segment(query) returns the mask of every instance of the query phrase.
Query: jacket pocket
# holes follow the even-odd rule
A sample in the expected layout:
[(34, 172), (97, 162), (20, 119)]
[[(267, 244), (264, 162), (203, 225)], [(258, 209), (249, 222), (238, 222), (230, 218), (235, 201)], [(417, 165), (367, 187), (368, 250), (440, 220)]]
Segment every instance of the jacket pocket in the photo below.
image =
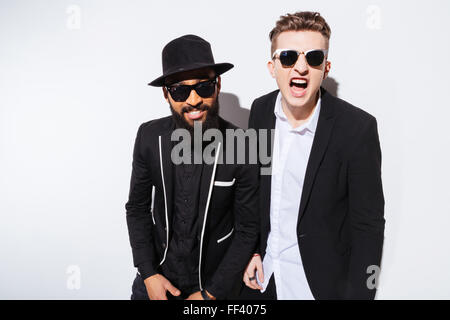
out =
[(234, 232), (234, 228), (232, 228), (232, 230), (227, 234), (223, 237), (217, 240), (217, 243), (219, 243), (225, 240), (230, 237), (233, 233)]
[(232, 181), (214, 181), (214, 186), (224, 187), (228, 187), (233, 186), (235, 182), (235, 178), (234, 177)]

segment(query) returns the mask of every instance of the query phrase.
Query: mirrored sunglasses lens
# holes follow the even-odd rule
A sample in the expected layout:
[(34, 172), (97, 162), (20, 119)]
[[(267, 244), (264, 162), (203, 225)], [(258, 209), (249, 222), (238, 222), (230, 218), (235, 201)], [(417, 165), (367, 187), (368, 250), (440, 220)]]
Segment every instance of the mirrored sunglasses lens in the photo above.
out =
[(324, 55), (323, 51), (318, 50), (314, 50), (307, 53), (306, 56), (307, 61), (310, 66), (320, 66), (322, 63), (324, 59)]
[(285, 50), (287, 51), (282, 51), (280, 54), (280, 62), (281, 62), (283, 66), (291, 66), (295, 64), (297, 60), (298, 56), (298, 54), (296, 51), (290, 50)]

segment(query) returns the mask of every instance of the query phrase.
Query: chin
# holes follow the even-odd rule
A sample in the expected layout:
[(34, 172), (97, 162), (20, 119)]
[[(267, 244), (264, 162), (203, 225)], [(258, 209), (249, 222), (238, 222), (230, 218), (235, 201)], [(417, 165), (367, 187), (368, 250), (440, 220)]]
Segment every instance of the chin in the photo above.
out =
[(289, 99), (287, 99), (290, 106), (299, 108), (307, 106), (310, 106), (311, 104), (315, 104), (316, 102), (315, 96), (310, 94), (311, 93), (307, 93), (305, 96), (298, 98), (290, 96)]
[(303, 97), (299, 98), (293, 97), (289, 95), (288, 98), (289, 99), (286, 99), (289, 106), (295, 108), (300, 108), (306, 105), (308, 100), (307, 101), (307, 97)]

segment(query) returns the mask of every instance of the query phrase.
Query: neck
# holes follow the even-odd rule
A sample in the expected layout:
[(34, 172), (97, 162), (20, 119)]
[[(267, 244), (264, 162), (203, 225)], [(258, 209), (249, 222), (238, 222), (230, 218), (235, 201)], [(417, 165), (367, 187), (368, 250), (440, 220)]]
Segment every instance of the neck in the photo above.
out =
[(281, 102), (283, 110), (289, 122), (293, 128), (295, 128), (305, 123), (311, 116), (317, 104), (319, 97), (319, 92), (317, 92), (314, 100), (310, 103), (306, 105), (299, 107), (294, 107), (288, 104), (286, 100), (282, 98)]

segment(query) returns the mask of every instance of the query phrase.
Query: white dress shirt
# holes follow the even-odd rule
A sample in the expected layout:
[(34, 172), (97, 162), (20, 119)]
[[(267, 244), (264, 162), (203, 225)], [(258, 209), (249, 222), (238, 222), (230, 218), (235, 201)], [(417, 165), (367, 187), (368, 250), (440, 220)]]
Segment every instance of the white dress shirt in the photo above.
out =
[(266, 253), (263, 263), (264, 277), (264, 283), (261, 284), (264, 292), (272, 274), (274, 274), (276, 286), (277, 300), (310, 300), (314, 298), (308, 284), (304, 271), (297, 240), (297, 224), (300, 202), (307, 165), (320, 112), (321, 102), (320, 96), (312, 114), (304, 124), (296, 128), (291, 126), (282, 108), (282, 95), (278, 93), (274, 111), (276, 118), (275, 133), (272, 166), (271, 189), (270, 223), (271, 229), (268, 238)]

